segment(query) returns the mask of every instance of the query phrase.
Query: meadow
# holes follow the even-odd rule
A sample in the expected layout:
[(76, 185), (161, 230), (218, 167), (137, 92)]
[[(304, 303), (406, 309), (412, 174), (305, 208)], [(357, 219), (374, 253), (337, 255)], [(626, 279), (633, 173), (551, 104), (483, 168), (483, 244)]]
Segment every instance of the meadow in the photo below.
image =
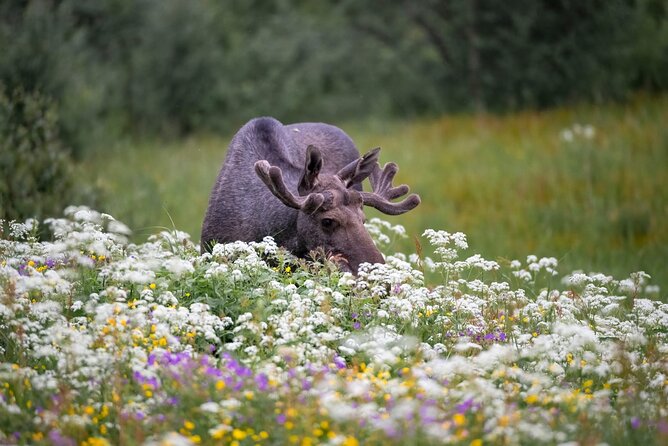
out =
[[(647, 297), (656, 293), (643, 272), (616, 279), (603, 274), (560, 274), (557, 258), (526, 256), (503, 265), (479, 255), (463, 255), (469, 246), (465, 234), (429, 229), (422, 236), (434, 257), (390, 253), (387, 244), (405, 230), (374, 219), (368, 226), (387, 255), (385, 265), (362, 265), (358, 277), (339, 272), (333, 264), (301, 261), (277, 247), (270, 237), (260, 242), (223, 244), (202, 255), (187, 233), (176, 230), (159, 232), (138, 243), (129, 243), (129, 227), (110, 216), (85, 207), (69, 207), (62, 218), (12, 223), (0, 237), (0, 443), (74, 446), (129, 445), (420, 445), (546, 444), (551, 445), (659, 445), (668, 442), (668, 304)], [(45, 226), (54, 234), (53, 241), (40, 241), (37, 236)], [(437, 285), (425, 286), (425, 271), (438, 278)]]
[[(423, 198), (417, 210), (391, 220), (406, 227), (409, 237), (398, 241), (395, 250), (416, 253), (415, 240), (427, 227), (467, 233), (473, 251), (500, 262), (529, 254), (557, 257), (564, 273), (579, 270), (625, 276), (634, 271), (645, 270), (662, 289), (668, 288), (668, 223), (668, 97), (637, 96), (622, 104), (573, 106), (548, 111), (477, 117), (466, 115), (408, 121), (369, 120), (362, 122), (337, 123), (353, 137), (361, 152), (381, 145), (381, 162), (394, 161), (399, 164), (398, 182), (405, 182)], [(182, 141), (131, 140), (99, 144), (83, 161), (79, 175), (102, 193), (102, 209), (132, 226), (137, 242), (161, 228), (179, 228), (197, 241), (210, 190), (222, 162), (229, 138), (201, 135)], [(381, 216), (368, 209), (368, 216)]]
[(493, 117), (450, 116), (431, 120), (342, 124), (362, 150), (382, 145), (382, 160), (400, 164), (399, 178), (423, 197), (420, 207), (387, 223), (369, 211), (368, 230), (387, 259), (384, 265), (362, 265), (356, 278), (326, 261), (308, 262), (294, 257), (267, 238), (260, 242), (217, 245), (210, 254), (198, 252), (199, 227), (211, 187), (223, 157), (227, 138), (201, 136), (176, 142), (132, 141), (101, 145), (83, 160), (79, 175), (102, 194), (103, 210), (71, 205), (57, 218), (0, 223), (0, 428), (0, 443), (74, 446), (127, 445), (434, 445), (438, 444), (659, 445), (668, 443), (668, 305), (666, 299), (667, 204), (668, 98), (637, 98), (623, 105), (577, 107)]

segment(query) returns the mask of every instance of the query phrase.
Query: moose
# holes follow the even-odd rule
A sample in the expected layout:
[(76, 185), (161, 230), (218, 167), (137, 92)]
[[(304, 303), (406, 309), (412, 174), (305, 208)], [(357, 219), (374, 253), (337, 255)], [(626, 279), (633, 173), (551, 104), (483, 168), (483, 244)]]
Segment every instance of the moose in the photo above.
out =
[[(305, 258), (314, 252), (321, 250), (343, 270), (357, 274), (360, 263), (385, 263), (383, 258), (364, 226), (363, 205), (371, 206), (388, 215), (402, 214), (416, 207), (420, 202), (419, 195), (413, 194), (398, 202), (390, 201), (409, 194), (409, 187), (405, 185), (393, 186), (392, 181), (399, 168), (392, 162), (381, 168), (378, 162), (380, 148), (376, 148), (361, 156), (351, 138), (339, 128), (325, 123), (304, 123), (285, 125), (272, 117), (254, 118), (243, 126), (232, 139), (223, 164), (212, 190), (203, 223), (201, 237), (202, 252), (211, 250), (214, 244), (236, 241), (260, 241), (266, 236), (273, 236), (277, 244), (299, 257)], [(367, 177), (371, 182), (372, 192), (363, 191), (362, 183)]]

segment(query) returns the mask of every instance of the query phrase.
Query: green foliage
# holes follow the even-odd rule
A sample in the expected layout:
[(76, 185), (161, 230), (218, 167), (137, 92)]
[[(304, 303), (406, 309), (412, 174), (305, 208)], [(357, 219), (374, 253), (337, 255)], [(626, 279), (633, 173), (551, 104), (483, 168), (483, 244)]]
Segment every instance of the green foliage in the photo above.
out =
[(11, 89), (21, 85), (26, 91), (40, 91), (56, 100), (61, 114), (61, 134), (77, 155), (90, 142), (127, 133), (176, 136), (204, 130), (229, 132), (253, 116), (271, 115), (285, 121), (354, 119), (363, 116), (411, 116), (463, 110), (514, 110), (527, 107), (545, 107), (583, 99), (594, 101), (625, 98), (634, 89), (661, 91), (668, 87), (668, 10), (662, 0), (554, 1), (515, 0), (508, 2), (476, 0), (406, 2), (402, 0), (371, 2), (320, 0), (312, 3), (296, 0), (269, 2), (150, 0), (65, 0), (58, 2), (9, 0), (0, 5), (0, 80)]
[(20, 220), (30, 217), (44, 217), (59, 214), (72, 198), (72, 161), (58, 134), (58, 120), (56, 111), (51, 101), (36, 93), (27, 93), (19, 88), (8, 96), (0, 88), (0, 219), (11, 220)]

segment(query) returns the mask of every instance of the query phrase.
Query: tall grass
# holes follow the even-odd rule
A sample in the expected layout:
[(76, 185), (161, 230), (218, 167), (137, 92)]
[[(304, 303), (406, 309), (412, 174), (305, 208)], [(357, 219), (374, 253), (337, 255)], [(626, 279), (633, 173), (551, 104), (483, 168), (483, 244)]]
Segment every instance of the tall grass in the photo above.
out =
[[(422, 196), (422, 205), (402, 217), (393, 218), (393, 222), (404, 224), (411, 235), (419, 236), (425, 228), (437, 228), (468, 233), (472, 250), (490, 258), (522, 258), (530, 253), (558, 257), (563, 275), (578, 267), (622, 276), (636, 270), (646, 270), (664, 290), (668, 285), (668, 223), (668, 97), (637, 97), (624, 104), (600, 106), (585, 105), (540, 112), (525, 112), (503, 116), (446, 116), (436, 119), (396, 122), (370, 121), (338, 124), (351, 135), (362, 152), (376, 146), (382, 146), (381, 161), (395, 161), (401, 166), (398, 181), (407, 183)], [(229, 138), (199, 136), (188, 140), (164, 142), (150, 141), (120, 143), (94, 151), (86, 161), (84, 175), (104, 190), (105, 210), (129, 224), (141, 239), (159, 227), (179, 227), (197, 239), (210, 188), (222, 163)], [(573, 129), (575, 124), (594, 128), (589, 138)], [(405, 240), (395, 247), (401, 251), (414, 249), (413, 240)]]

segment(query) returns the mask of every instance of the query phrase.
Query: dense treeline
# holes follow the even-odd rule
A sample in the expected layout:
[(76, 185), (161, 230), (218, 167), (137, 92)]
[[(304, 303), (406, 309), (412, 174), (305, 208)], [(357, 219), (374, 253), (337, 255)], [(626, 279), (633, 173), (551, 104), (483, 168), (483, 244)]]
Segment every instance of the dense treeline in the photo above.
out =
[(100, 0), (93, 2), (82, 0), (5, 0), (0, 7), (0, 80), (9, 91), (17, 87), (51, 96), (59, 105), (64, 135), (70, 143), (79, 144), (101, 125), (121, 131), (186, 133), (201, 129), (228, 130), (252, 115), (270, 113), (285, 119), (333, 119), (372, 114), (407, 115), (459, 110), (499, 110), (548, 106), (575, 99), (600, 100), (622, 97), (632, 89), (665, 89), (668, 85), (668, 8), (665, 0), (515, 0), (503, 2), (484, 0), (373, 1), (237, 0)]
[(503, 111), (529, 107), (545, 107), (577, 100), (599, 101), (622, 98), (633, 90), (665, 90), (668, 86), (668, 7), (665, 0), (420, 0), (337, 1), (331, 0), (5, 0), (0, 3), (0, 90), (6, 98), (39, 96), (48, 100), (58, 128), (56, 134), (76, 155), (93, 142), (122, 135), (177, 136), (199, 131), (230, 131), (252, 116), (269, 114), (284, 120), (338, 120), (366, 116), (412, 116), (457, 111)]

